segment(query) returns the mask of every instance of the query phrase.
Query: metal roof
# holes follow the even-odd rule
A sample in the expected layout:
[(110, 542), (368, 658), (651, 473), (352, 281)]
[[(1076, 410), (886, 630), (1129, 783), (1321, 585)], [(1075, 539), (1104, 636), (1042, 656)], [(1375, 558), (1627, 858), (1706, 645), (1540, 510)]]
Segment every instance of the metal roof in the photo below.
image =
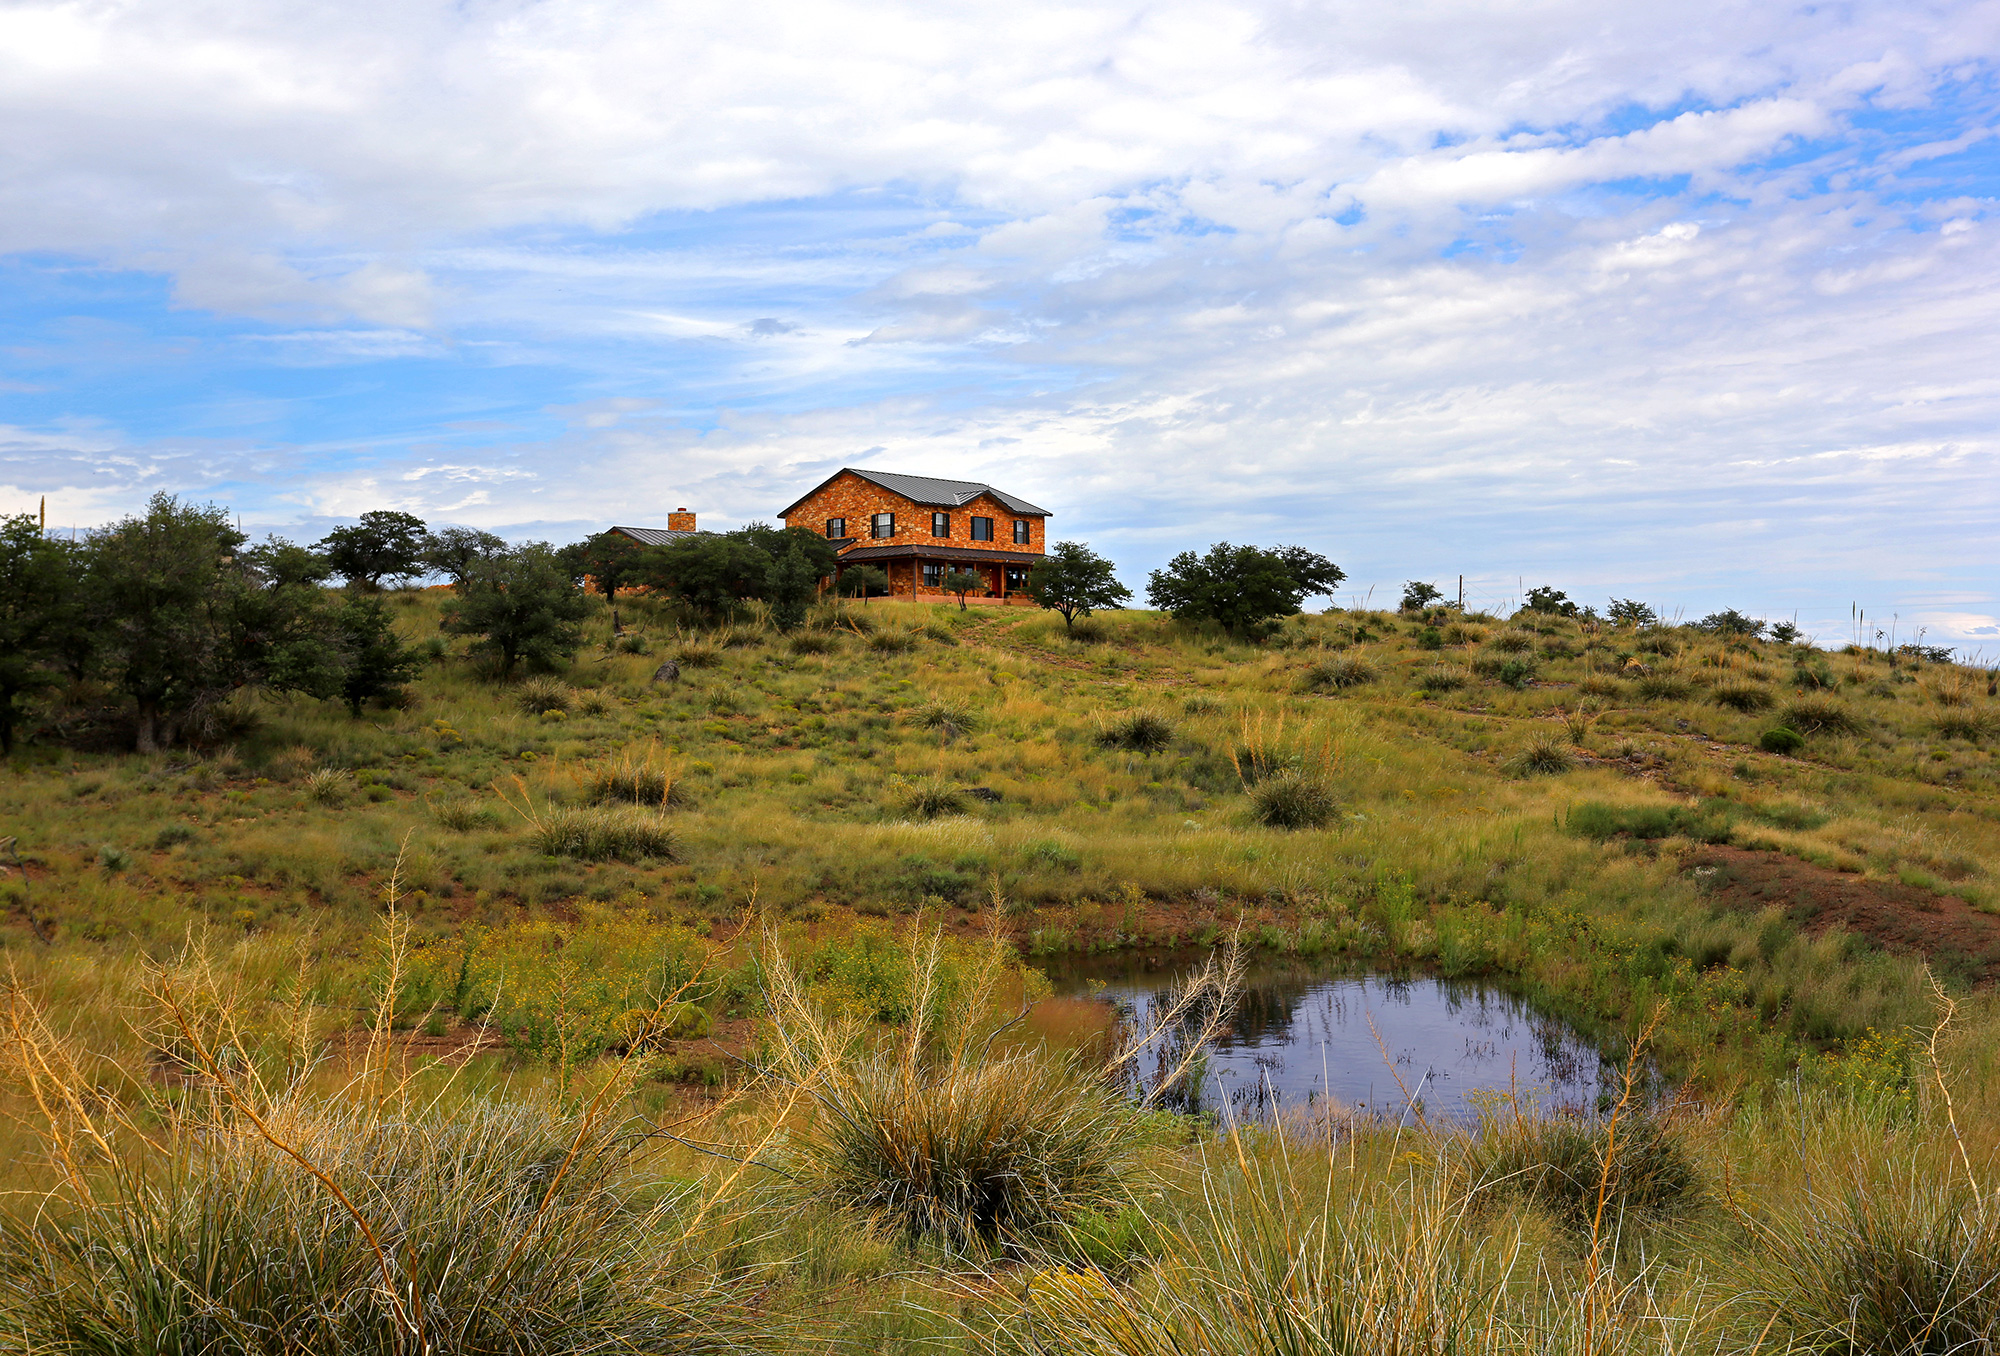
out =
[(699, 531), (632, 527), (624, 526), (613, 526), (610, 531), (622, 533), (643, 545), (656, 546), (704, 534)]
[(782, 518), (843, 473), (851, 473), (916, 503), (942, 507), (960, 507), (983, 495), (989, 495), (1013, 512), (1042, 517), (1053, 516), (1049, 511), (983, 483), (853, 468), (842, 468), (778, 514)]

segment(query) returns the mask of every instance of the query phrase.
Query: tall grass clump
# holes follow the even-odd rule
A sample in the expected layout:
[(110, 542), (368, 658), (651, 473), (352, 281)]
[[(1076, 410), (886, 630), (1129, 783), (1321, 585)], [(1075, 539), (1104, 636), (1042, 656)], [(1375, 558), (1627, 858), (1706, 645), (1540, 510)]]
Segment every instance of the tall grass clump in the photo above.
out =
[(302, 781), (302, 790), (308, 799), (319, 805), (336, 805), (342, 802), (353, 783), (352, 775), (344, 769), (332, 768), (320, 768), (308, 773)]
[(1154, 752), (1168, 747), (1174, 735), (1174, 725), (1166, 717), (1151, 711), (1141, 710), (1132, 712), (1100, 729), (1097, 740), (1102, 746), (1141, 752)]
[(914, 650), (918, 644), (920, 632), (912, 629), (884, 627), (870, 634), (866, 639), (867, 649), (878, 654), (903, 654)]
[(1681, 1135), (1659, 1114), (1630, 1111), (1611, 1120), (1513, 1115), (1487, 1119), (1472, 1147), (1470, 1163), (1475, 1192), (1512, 1198), (1542, 1207), (1567, 1228), (1582, 1234), (1630, 1225), (1684, 1211), (1701, 1199), (1702, 1178)]
[(1809, 695), (1798, 698), (1784, 707), (1779, 716), (1783, 726), (1804, 735), (1821, 734), (1858, 734), (1864, 728), (1861, 719), (1846, 706), (1830, 698)]
[(1938, 736), (1944, 738), (1960, 738), (1977, 741), (1991, 734), (1994, 728), (1994, 720), (1984, 712), (1961, 709), (1946, 709), (1933, 718), (1930, 726)]
[(823, 655), (835, 652), (839, 647), (838, 637), (819, 632), (807, 631), (798, 631), (793, 634), (787, 643), (791, 652), (796, 655)]
[(1137, 1146), (1137, 1113), (1095, 1069), (1040, 1047), (997, 1049), (992, 1013), (996, 983), (1013, 969), (1000, 941), (956, 1001), (946, 1001), (940, 939), (911, 934), (911, 1007), (907, 1024), (885, 1035), (821, 1008), (775, 944), (766, 961), (764, 998), (774, 1037), (773, 1077), (798, 1091), (810, 1117), (792, 1140), (784, 1171), (817, 1199), (861, 1215), (896, 1233), (967, 1254), (1043, 1242), (1076, 1214), (1114, 1206)]
[(1344, 656), (1315, 665), (1306, 673), (1305, 684), (1311, 690), (1343, 690), (1364, 685), (1374, 681), (1377, 675), (1375, 667), (1357, 656)]
[(1439, 693), (1452, 691), (1465, 687), (1469, 680), (1468, 671), (1461, 666), (1447, 665), (1437, 665), (1425, 671), (1418, 681), (1419, 690), (1428, 693)]
[(1676, 674), (1667, 673), (1648, 675), (1640, 679), (1636, 686), (1637, 694), (1644, 700), (1685, 700), (1693, 695), (1694, 685), (1689, 679)]
[(539, 676), (526, 679), (517, 687), (514, 695), (517, 705), (526, 713), (540, 715), (552, 711), (568, 712), (576, 700), (577, 693), (567, 684), (552, 677)]
[(976, 729), (978, 724), (977, 716), (964, 703), (940, 699), (934, 699), (918, 707), (912, 714), (912, 720), (919, 728), (937, 733), (946, 742), (950, 742)]
[(949, 780), (938, 776), (922, 776), (899, 779), (894, 789), (895, 802), (903, 812), (923, 820), (964, 813), (967, 807), (967, 794)]
[(1324, 827), (1335, 819), (1341, 809), (1338, 798), (1328, 778), (1309, 770), (1288, 768), (1255, 784), (1250, 793), (1256, 820), (1268, 827), (1290, 830)]
[(532, 842), (545, 855), (592, 861), (612, 860), (635, 861), (651, 858), (672, 861), (678, 858), (678, 838), (672, 829), (655, 812), (632, 805), (549, 806), (533, 813), (530, 819)]
[(107, 1100), (91, 1075), (97, 1064), (60, 1034), (20, 989), (7, 994), (5, 1061), (49, 1117), (43, 1130), (58, 1179), (33, 1209), (0, 1211), (0, 1347), (43, 1353), (299, 1353), (303, 1356), (475, 1356), (585, 1350), (722, 1352), (750, 1338), (759, 1322), (706, 1269), (696, 1188), (662, 1185), (634, 1159), (642, 1144), (602, 1096), (573, 1111), (533, 1099), (505, 1105), (418, 1089), (390, 1067), (389, 1004), (384, 1004), (357, 1073), (328, 1092), (321, 1063), (302, 1054), (282, 1062), (228, 982), (185, 962), (154, 974), (144, 1034), (200, 1091), (182, 1096), (145, 1084)]
[(682, 669), (700, 669), (714, 667), (722, 662), (722, 646), (696, 638), (684, 638), (676, 646), (672, 654), (673, 659)]
[(1738, 682), (1731, 682), (1718, 685), (1711, 694), (1711, 699), (1718, 704), (1746, 714), (1767, 710), (1773, 705), (1775, 700), (1769, 688), (1761, 684)]
[(1912, 1180), (1888, 1190), (1863, 1186), (1807, 1198), (1787, 1217), (1760, 1223), (1758, 1258), (1776, 1327), (1789, 1330), (1798, 1350), (1847, 1356), (1922, 1356), (1993, 1351), (2000, 1342), (2000, 1218), (1991, 1202), (1975, 1200), (1962, 1184)]
[(661, 807), (685, 805), (689, 798), (684, 783), (678, 778), (668, 757), (656, 745), (636, 752), (629, 747), (617, 762), (601, 766), (590, 774), (585, 796), (592, 805), (618, 803)]
[(1535, 737), (1522, 750), (1507, 761), (1508, 770), (1519, 776), (1552, 775), (1571, 771), (1575, 764), (1574, 758), (1559, 740), (1544, 735)]

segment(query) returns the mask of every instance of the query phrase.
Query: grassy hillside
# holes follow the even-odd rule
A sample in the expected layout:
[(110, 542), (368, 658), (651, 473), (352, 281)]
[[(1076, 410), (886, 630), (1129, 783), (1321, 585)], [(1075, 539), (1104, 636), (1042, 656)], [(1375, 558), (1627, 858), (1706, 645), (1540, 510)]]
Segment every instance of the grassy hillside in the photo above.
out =
[[(73, 692), (0, 779), (0, 833), (17, 841), (4, 898), (16, 1180), (115, 1188), (152, 1142), (240, 1146), (229, 1172), (269, 1173), (253, 1109), (331, 1155), (412, 1154), (410, 1172), (447, 1171), (381, 1127), (540, 1106), (554, 1126), (488, 1128), (532, 1157), (566, 1134), (605, 1157), (601, 1183), (633, 1167), (593, 1136), (633, 1112), (681, 1126), (641, 1173), (678, 1193), (645, 1228), (676, 1231), (695, 1271), (643, 1275), (728, 1330), (730, 1275), (770, 1287), (755, 1315), (883, 1345), (935, 1329), (972, 1341), (1006, 1311), (1066, 1350), (1137, 1351), (1116, 1334), (1194, 1324), (1210, 1344), (1242, 1341), (1185, 1307), (1276, 1282), (1241, 1270), (1299, 1243), (1298, 1194), (1349, 1203), (1314, 1215), (1325, 1285), (1354, 1284), (1418, 1329), (1474, 1322), (1453, 1295), (1497, 1286), (1510, 1316), (1474, 1350), (1640, 1347), (1661, 1312), (1743, 1350), (1757, 1327), (1710, 1289), (1754, 1261), (1769, 1295), (1809, 1292), (1804, 1183), (1859, 1170), (1897, 1219), (1984, 1249), (1994, 1026), (1985, 988), (2000, 966), (2000, 776), (1990, 748), (2000, 710), (1988, 673), (1877, 652), (1836, 654), (1676, 629), (1605, 631), (1559, 617), (1420, 619), (1354, 611), (1296, 618), (1256, 648), (1134, 611), (1078, 624), (1021, 609), (853, 605), (787, 637), (753, 625), (694, 632), (641, 600), (565, 672), (500, 685), (437, 632), (438, 593), (394, 594), (400, 630), (433, 656), (400, 705), (350, 718), (338, 704), (240, 694), (200, 751), (134, 757), (90, 689)], [(1038, 991), (1036, 978), (981, 949), (996, 933), (1025, 957), (1073, 949), (1209, 947), (1228, 937), (1323, 964), (1499, 977), (1617, 1045), (1639, 1039), (1697, 1103), (1673, 1123), (1675, 1199), (1632, 1208), (1635, 1234), (1669, 1258), (1664, 1280), (1546, 1198), (1479, 1187), (1508, 1153), (1533, 1166), (1601, 1150), (1504, 1116), (1479, 1136), (1350, 1126), (1337, 1153), (1303, 1165), (1265, 1131), (1244, 1142), (1103, 1106), (1090, 1113), (1131, 1151), (1054, 1214), (1053, 1271), (986, 1276), (932, 1238), (848, 1229), (880, 1203), (726, 1159), (808, 1151), (811, 1085), (873, 1097), (935, 1070), (866, 1075), (860, 1050), (958, 1003), (968, 1032)], [(996, 1049), (1031, 1064), (999, 1081), (969, 1064), (924, 1105), (1075, 1077), (1039, 1067), (1016, 1033)], [(358, 1122), (336, 1115), (389, 1061), (406, 1070)], [(793, 1022), (769, 1011), (774, 947), (797, 975)], [(803, 1057), (814, 1011), (861, 1024)], [(1428, 1275), (1385, 1270), (1379, 1249), (1432, 1248)], [(1941, 992), (1961, 1004), (1931, 1062)], [(756, 1052), (767, 1077), (746, 1082), (738, 1052)]]

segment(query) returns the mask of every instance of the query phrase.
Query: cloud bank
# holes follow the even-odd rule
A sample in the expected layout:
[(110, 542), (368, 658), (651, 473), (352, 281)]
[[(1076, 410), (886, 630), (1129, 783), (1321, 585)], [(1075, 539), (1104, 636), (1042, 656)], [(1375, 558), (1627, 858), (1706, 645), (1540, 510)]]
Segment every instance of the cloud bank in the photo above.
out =
[(1854, 602), (1975, 647), (1997, 630), (1996, 126), (2000, 4), (1816, 6), (1541, 4), (762, 5), (98, 3), (0, 9), (0, 240), (9, 292), (0, 385), (0, 509), (51, 501), (60, 522), (100, 522), (162, 488), (226, 500), (253, 522), (306, 532), (381, 505), (528, 534), (580, 531), (690, 503), (725, 522), (767, 516), (801, 483), (848, 463), (995, 479), (1059, 510), (1055, 526), (1108, 549), (1135, 583), (1174, 550), (1223, 538), (1310, 543), (1383, 594), (1407, 578), (1456, 579), (1494, 603), (1538, 582), (1692, 609), (1737, 604), (1834, 632)]

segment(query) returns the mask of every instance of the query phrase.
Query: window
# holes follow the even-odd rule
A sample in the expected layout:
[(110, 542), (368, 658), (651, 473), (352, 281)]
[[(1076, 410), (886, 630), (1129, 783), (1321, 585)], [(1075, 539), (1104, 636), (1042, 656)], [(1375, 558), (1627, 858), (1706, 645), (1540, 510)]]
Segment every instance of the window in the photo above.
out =
[(842, 518), (832, 518), (826, 521), (826, 536), (830, 539), (839, 539), (846, 537), (846, 520)]
[(993, 534), (994, 520), (989, 517), (972, 517), (970, 521), (971, 525), (971, 539), (977, 541), (993, 541)]
[(950, 534), (950, 521), (948, 513), (934, 512), (932, 516), (931, 529), (931, 536), (938, 538), (947, 538)]
[(892, 538), (895, 533), (894, 513), (879, 513), (872, 516), (871, 534), (873, 538)]
[(1009, 565), (1005, 569), (1005, 586), (1008, 593), (1026, 590), (1030, 567)]
[(930, 588), (942, 588), (945, 569), (943, 563), (927, 562), (922, 565), (923, 584)]
[(1013, 541), (1017, 544), (1031, 544), (1030, 524), (1028, 520), (1016, 518), (1013, 522)]

